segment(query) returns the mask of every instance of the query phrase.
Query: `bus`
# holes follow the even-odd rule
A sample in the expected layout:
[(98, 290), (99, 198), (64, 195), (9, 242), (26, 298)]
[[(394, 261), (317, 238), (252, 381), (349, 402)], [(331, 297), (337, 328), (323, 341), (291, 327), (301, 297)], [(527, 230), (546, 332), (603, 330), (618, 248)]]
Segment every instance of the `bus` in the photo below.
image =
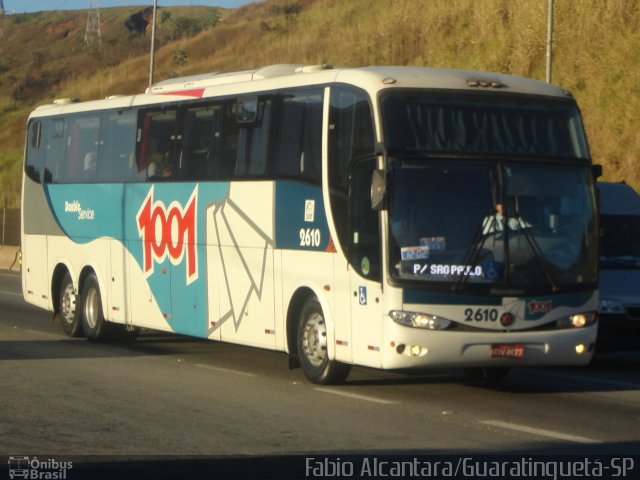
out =
[(52, 311), (66, 333), (96, 341), (131, 338), (142, 328), (287, 352), (290, 368), (301, 368), (308, 381), (325, 384), (344, 382), (352, 365), (403, 371), (445, 367), (464, 369), (473, 379), (499, 380), (519, 366), (586, 365), (592, 357), (597, 330), (598, 228), (594, 183), (602, 168), (592, 164), (579, 109), (572, 95), (558, 86), (504, 74), (420, 67), (335, 68), (324, 65), (279, 64), (245, 71), (214, 73), (166, 80), (152, 86), (143, 94), (83, 102), (62, 100), (37, 108), (28, 119), (23, 182), (23, 290), (26, 301)]

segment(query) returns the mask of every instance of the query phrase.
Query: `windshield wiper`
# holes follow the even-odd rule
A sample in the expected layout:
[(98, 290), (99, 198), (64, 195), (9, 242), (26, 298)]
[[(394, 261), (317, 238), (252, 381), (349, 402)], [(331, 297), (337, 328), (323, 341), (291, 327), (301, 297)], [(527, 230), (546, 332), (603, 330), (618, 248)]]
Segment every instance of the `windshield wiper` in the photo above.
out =
[(518, 227), (514, 232), (521, 232), (529, 245), (533, 254), (534, 258), (551, 286), (554, 292), (560, 290), (555, 280), (549, 264), (544, 256), (538, 243), (534, 236), (530, 233), (529, 228), (523, 225), (522, 218), (516, 209), (516, 218)]
[(477, 262), (483, 249), (485, 241), (485, 235), (487, 232), (492, 233), (498, 233), (505, 230), (504, 216), (502, 222), (502, 228), (499, 227), (500, 221), (497, 216), (498, 210), (491, 210), (483, 218), (480, 224), (476, 230), (470, 244), (463, 257), (462, 263), (466, 268), (456, 283), (452, 286), (452, 290), (461, 290), (467, 282), (470, 276), (471, 270)]

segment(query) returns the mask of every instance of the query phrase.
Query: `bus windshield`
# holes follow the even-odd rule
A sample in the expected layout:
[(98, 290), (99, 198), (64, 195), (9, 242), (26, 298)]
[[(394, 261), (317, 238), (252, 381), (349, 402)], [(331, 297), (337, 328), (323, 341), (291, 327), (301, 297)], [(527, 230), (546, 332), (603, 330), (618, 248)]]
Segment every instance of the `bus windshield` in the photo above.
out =
[(484, 160), (412, 158), (393, 157), (389, 159), (389, 182), (390, 274), (396, 281), (417, 282), (446, 285), (454, 289), (469, 286), (520, 290), (525, 292), (554, 291), (592, 287), (597, 278), (597, 224), (593, 201), (593, 181), (589, 167)]

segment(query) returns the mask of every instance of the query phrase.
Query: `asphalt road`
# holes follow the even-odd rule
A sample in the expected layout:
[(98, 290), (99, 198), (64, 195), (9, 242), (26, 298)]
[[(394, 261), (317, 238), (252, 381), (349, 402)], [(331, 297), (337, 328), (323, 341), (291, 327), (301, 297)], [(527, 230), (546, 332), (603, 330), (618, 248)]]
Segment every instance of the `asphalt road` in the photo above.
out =
[(52, 325), (50, 313), (23, 303), (18, 275), (0, 271), (0, 455), (147, 455), (188, 456), (402, 454), (474, 455), (479, 454), (588, 454), (637, 455), (640, 451), (640, 353), (618, 353), (599, 358), (588, 368), (515, 369), (509, 378), (497, 387), (468, 381), (460, 370), (441, 370), (410, 376), (355, 367), (345, 386), (325, 387), (309, 384), (298, 369), (289, 371), (285, 354), (145, 331), (134, 344), (96, 344), (66, 337), (59, 325)]

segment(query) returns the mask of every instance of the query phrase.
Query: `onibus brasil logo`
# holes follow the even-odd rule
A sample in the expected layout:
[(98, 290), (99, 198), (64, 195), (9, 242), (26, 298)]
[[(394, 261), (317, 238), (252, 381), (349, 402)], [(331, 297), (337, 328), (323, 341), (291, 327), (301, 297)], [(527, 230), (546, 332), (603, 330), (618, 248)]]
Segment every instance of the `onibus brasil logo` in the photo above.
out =
[(151, 187), (136, 216), (138, 231), (143, 247), (143, 270), (146, 276), (150, 276), (154, 271), (154, 264), (164, 262), (168, 256), (173, 265), (180, 265), (186, 257), (186, 280), (187, 286), (198, 278), (196, 241), (197, 237), (196, 227), (197, 197), (198, 188), (197, 184), (184, 208), (178, 201), (173, 201), (167, 206), (160, 200), (154, 200), (154, 186)]
[(36, 457), (22, 456), (10, 456), (8, 460), (9, 472), (9, 478), (12, 480), (17, 478), (39, 480), (67, 480), (67, 471), (73, 468), (73, 462), (69, 461), (60, 461), (50, 458), (43, 460)]

